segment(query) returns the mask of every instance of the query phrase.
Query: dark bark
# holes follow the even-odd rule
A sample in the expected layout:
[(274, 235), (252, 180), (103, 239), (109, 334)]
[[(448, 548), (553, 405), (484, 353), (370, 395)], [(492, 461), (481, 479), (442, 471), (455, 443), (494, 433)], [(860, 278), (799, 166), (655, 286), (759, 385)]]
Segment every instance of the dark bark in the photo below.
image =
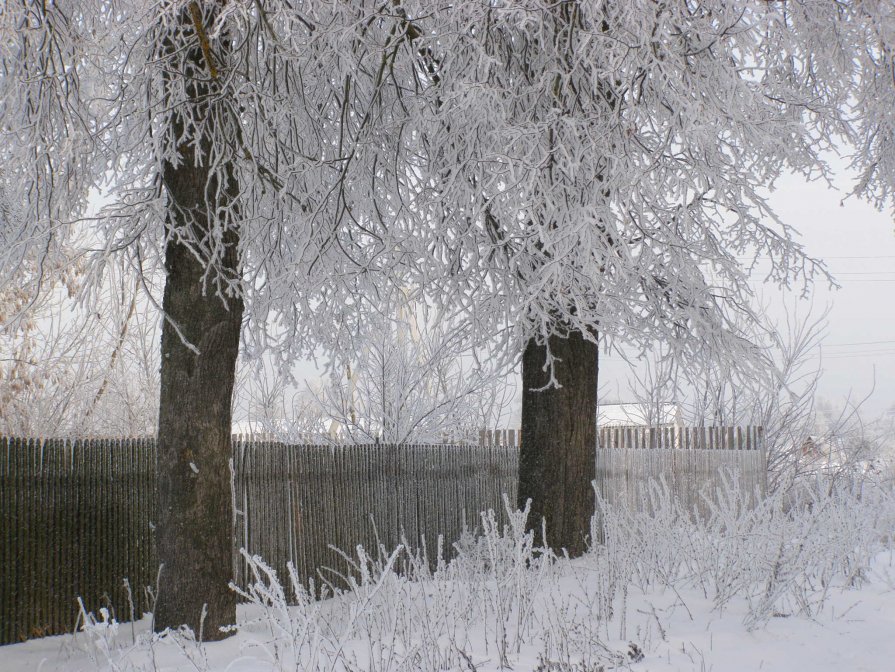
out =
[[(194, 117), (204, 120), (199, 137), (185, 138), (189, 128), (176, 113), (172, 116), (172, 130), (180, 161), (175, 165), (165, 161), (162, 177), (168, 200), (165, 259), (166, 277), (163, 306), (166, 317), (163, 327), (158, 449), (159, 517), (156, 534), (161, 576), (154, 618), (155, 631), (187, 625), (206, 640), (226, 638), (219, 627), (235, 623), (235, 595), (227, 586), (232, 577), (232, 514), (229, 461), (231, 454), (231, 404), (244, 303), (240, 296), (221, 297), (216, 279), (235, 281), (239, 273), (236, 186), (231, 164), (210, 171), (208, 158), (217, 116), (208, 112), (215, 79), (210, 76), (200, 40), (191, 29), (196, 25), (185, 9), (182, 32), (172, 36), (162, 49), (185, 48), (184, 71), (176, 76), (184, 77)], [(185, 238), (207, 248), (221, 234), (225, 252), (206, 276), (206, 266), (171, 232), (176, 229)]]
[(529, 525), (537, 531), (539, 541), (542, 520), (546, 522), (547, 544), (557, 550), (565, 548), (572, 557), (582, 554), (589, 544), (590, 520), (594, 512), (595, 498), (591, 480), (595, 479), (598, 345), (585, 339), (581, 332), (572, 331), (567, 338), (552, 336), (549, 342), (552, 353), (559, 361), (555, 362), (556, 377), (561, 386), (536, 391), (549, 383), (549, 372), (543, 370), (546, 359), (546, 348), (532, 340), (527, 343), (522, 359), (522, 436), (519, 465), (518, 507), (522, 507), (531, 498)]

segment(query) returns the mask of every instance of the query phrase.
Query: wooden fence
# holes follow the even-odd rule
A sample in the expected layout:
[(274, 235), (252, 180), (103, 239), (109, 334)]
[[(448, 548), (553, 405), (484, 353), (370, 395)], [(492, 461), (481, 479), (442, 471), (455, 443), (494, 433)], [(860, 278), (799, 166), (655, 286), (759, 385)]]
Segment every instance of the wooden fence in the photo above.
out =
[[(596, 486), (603, 499), (611, 504), (621, 504), (641, 511), (646, 504), (648, 483), (663, 478), (685, 510), (705, 514), (708, 507), (704, 497), (723, 485), (723, 475), (736, 473), (742, 491), (748, 499), (746, 505), (752, 505), (757, 497), (767, 491), (767, 459), (761, 427), (679, 427), (610, 426), (599, 428), (596, 461)], [(513, 429), (482, 429), (479, 438), (479, 446), (501, 446), (515, 448), (521, 445), (521, 432)]]
[[(502, 492), (515, 501), (519, 452), (505, 432), (487, 446), (299, 446), (234, 440), (234, 579), (242, 585), (246, 571), (237, 551), (241, 546), (267, 560), (285, 580), (287, 559), (294, 562), (302, 582), (311, 577), (338, 579), (324, 567), (343, 573), (347, 566), (330, 545), (350, 553), (360, 543), (373, 554), (379, 543), (392, 550), (404, 537), (413, 546), (424, 540), (431, 550), (439, 533), (449, 542), (457, 539), (465, 523), (474, 528), (482, 509), (502, 510)], [(81, 595), (88, 610), (110, 607), (121, 621), (151, 609), (145, 588), (154, 584), (157, 570), (152, 533), (156, 513), (155, 442), (151, 439), (68, 441), (0, 438), (0, 644), (70, 631), (77, 621), (76, 597)], [(700, 507), (699, 490), (718, 483), (721, 468), (736, 469), (746, 487), (757, 492), (765, 490), (765, 459), (760, 430), (753, 428), (605, 428), (599, 432), (596, 482), (601, 495), (610, 502), (641, 506), (647, 479), (663, 476), (685, 505)], [(122, 581), (126, 577), (132, 589), (132, 604)]]
[(154, 546), (151, 536), (151, 522), (155, 517), (155, 461), (154, 442), (147, 439), (92, 441), (35, 440), (0, 438), (0, 645), (28, 638), (71, 631), (76, 621), (76, 596), (82, 596), (88, 609), (96, 611), (102, 606), (114, 606), (121, 621), (130, 618), (130, 608), (123, 580), (126, 576), (133, 587), (134, 612), (138, 617), (147, 606), (143, 587), (154, 583)]
[(767, 460), (761, 427), (607, 427), (600, 430), (597, 452), (597, 488), (604, 500), (611, 504), (620, 504), (640, 510), (646, 505), (646, 491), (650, 480), (664, 479), (685, 510), (705, 513), (707, 505), (702, 493), (710, 494), (723, 484), (724, 472), (736, 475), (750, 505), (767, 490)]
[(521, 443), (521, 430), (513, 429), (481, 429), (479, 435), (479, 446), (499, 446), (518, 447)]
[[(0, 644), (72, 631), (77, 619), (76, 596), (81, 596), (89, 612), (108, 606), (121, 621), (151, 609), (145, 587), (154, 585), (157, 569), (152, 532), (157, 510), (154, 439), (68, 441), (0, 438)], [(330, 544), (351, 553), (358, 543), (375, 554), (377, 540), (392, 550), (404, 535), (410, 544), (420, 544), (423, 536), (430, 549), (439, 533), (451, 542), (459, 536), (465, 521), (474, 526), (480, 509), (502, 509), (501, 493), (515, 498), (518, 453), (510, 448), (467, 446), (287, 446), (282, 444), (234, 441), (235, 492), (234, 577), (241, 584), (245, 570), (237, 552), (240, 546), (263, 557), (286, 579), (286, 561), (292, 559), (303, 582), (325, 567), (344, 572), (347, 566)], [(132, 605), (122, 580), (127, 578), (132, 589)], [(322, 575), (338, 582), (334, 574), (321, 570)]]
[[(334, 548), (352, 555), (358, 543), (374, 556), (380, 543), (389, 551), (405, 540), (414, 548), (425, 545), (434, 558), (437, 536), (442, 535), (448, 544), (458, 539), (465, 525), (476, 528), (480, 511), (493, 507), (500, 516), (503, 493), (515, 502), (518, 467), (518, 451), (505, 447), (452, 446), (446, 445), (290, 446), (277, 443), (239, 443), (234, 447), (236, 521), (235, 548), (244, 547), (273, 566), (280, 577), (287, 577), (286, 562), (291, 559), (303, 580), (312, 577), (337, 580), (337, 576), (321, 567), (346, 573), (348, 566)], [(242, 584), (245, 569), (237, 557), (234, 571), (237, 583)]]

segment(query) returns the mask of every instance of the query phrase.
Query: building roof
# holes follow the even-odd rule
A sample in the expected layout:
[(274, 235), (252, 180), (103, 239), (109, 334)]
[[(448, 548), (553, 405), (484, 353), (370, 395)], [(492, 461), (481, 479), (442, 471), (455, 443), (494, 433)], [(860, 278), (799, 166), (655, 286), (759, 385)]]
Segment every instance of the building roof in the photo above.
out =
[(599, 427), (624, 426), (673, 426), (682, 424), (682, 413), (680, 408), (676, 403), (670, 402), (648, 405), (637, 403), (602, 404), (598, 406), (597, 423)]

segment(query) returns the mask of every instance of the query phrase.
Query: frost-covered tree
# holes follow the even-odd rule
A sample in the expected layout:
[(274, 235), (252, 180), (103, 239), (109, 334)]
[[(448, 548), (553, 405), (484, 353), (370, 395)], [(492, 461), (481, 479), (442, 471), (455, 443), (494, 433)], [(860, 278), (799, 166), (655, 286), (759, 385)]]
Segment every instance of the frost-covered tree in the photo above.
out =
[[(0, 14), (1, 157), (14, 202), (26, 206), (0, 264), (0, 273), (17, 266), (30, 249), (46, 260), (54, 240), (78, 226), (90, 227), (102, 242), (85, 270), (97, 279), (111, 254), (119, 253), (138, 271), (165, 270), (159, 425), (159, 557), (164, 564), (155, 619), (157, 629), (187, 623), (210, 639), (235, 618), (235, 597), (226, 587), (230, 569), (229, 433), (230, 407), (240, 330), (253, 347), (275, 348), (285, 360), (294, 350), (337, 335), (342, 315), (360, 311), (398, 268), (448, 314), (465, 307), (474, 335), (494, 335), (511, 360), (523, 352), (523, 449), (519, 496), (533, 498), (532, 519), (546, 518), (550, 544), (580, 552), (591, 514), (597, 337), (644, 343), (663, 339), (682, 352), (723, 351), (748, 360), (751, 348), (729, 324), (747, 284), (736, 254), (767, 254), (781, 283), (816, 271), (766, 204), (763, 190), (785, 169), (824, 175), (820, 152), (840, 136), (856, 144), (861, 192), (880, 204), (892, 197), (892, 9), (886, 2), (728, 0), (720, 3), (577, 0), (411, 2), (287, 2), (283, 0), (76, 0), (8, 4)], [(109, 203), (96, 218), (84, 220), (90, 192), (103, 192)]]
[(498, 425), (511, 395), (501, 359), (491, 359), (487, 350), (488, 342), (477, 342), (475, 330), (468, 319), (452, 319), (412, 300), (403, 290), (398, 288), (377, 297), (378, 307), (365, 311), (364, 317), (344, 332), (348, 347), (340, 347), (342, 353), (317, 399), (325, 415), (338, 423), (341, 437), (356, 443), (382, 442), (391, 444), (432, 443), (478, 440), (479, 428)]
[(412, 297), (407, 286), (382, 287), (364, 310), (343, 315), (344, 322), (338, 327), (339, 342), (322, 346), (317, 359), (326, 361), (324, 376), (299, 388), (293, 370), (280, 370), (263, 350), (241, 367), (243, 384), (237, 384), (238, 413), (253, 433), (288, 442), (315, 442), (409, 444), (478, 442), (480, 428), (498, 426), (509, 411), (515, 388), (501, 358), (490, 357), (490, 339), (476, 343), (473, 326), (463, 313), (457, 318), (431, 309), (423, 300)]
[(158, 316), (134, 290), (134, 278), (110, 272), (101, 289), (101, 296), (91, 305), (80, 304), (73, 298), (81, 279), (76, 277), (67, 284), (61, 281), (41, 291), (41, 298), (26, 309), (19, 308), (16, 298), (30, 297), (27, 287), (13, 286), (0, 293), (0, 305), (11, 311), (19, 311), (18, 319), (0, 326), (0, 414), (0, 434), (18, 436), (60, 436), (73, 437), (96, 436), (145, 436), (155, 434), (158, 408)]
[[(33, 253), (45, 265), (54, 241), (80, 227), (87, 227), (101, 242), (85, 262), (84, 298), (89, 299), (112, 254), (121, 254), (139, 274), (164, 270), (158, 457), (160, 510), (156, 536), (162, 569), (154, 622), (157, 629), (187, 624), (208, 639), (225, 635), (218, 627), (235, 621), (235, 595), (229, 590), (232, 516), (229, 492), (231, 401), (239, 336), (245, 318), (254, 326), (275, 323), (288, 348), (302, 348), (331, 322), (310, 319), (333, 305), (343, 309), (379, 268), (390, 269), (406, 251), (400, 244), (414, 172), (401, 99), (415, 89), (417, 53), (403, 69), (394, 68), (398, 55), (408, 51), (407, 22), (387, 3), (310, 3), (173, 0), (163, 2), (82, 0), (69, 3), (22, 2), (0, 11), (3, 162), (12, 202), (25, 205), (3, 251), (3, 273)], [(89, 196), (100, 193), (107, 204), (96, 217), (87, 217)]]
[(519, 505), (532, 498), (532, 520), (546, 519), (549, 544), (583, 551), (592, 508), (597, 360), (596, 339), (647, 345), (662, 341), (680, 357), (724, 357), (746, 368), (763, 358), (736, 325), (748, 311), (748, 273), (737, 257), (762, 254), (771, 260), (769, 278), (783, 284), (807, 282), (824, 269), (805, 257), (790, 230), (770, 209), (765, 196), (783, 171), (796, 171), (813, 178), (829, 178), (822, 152), (837, 147), (854, 147), (853, 163), (862, 176), (855, 190), (880, 205), (891, 201), (893, 172), (889, 151), (893, 138), (893, 9), (888, 3), (809, 0), (786, 2), (529, 1), (525, 2), (460, 2), (419, 12), (417, 46), (425, 56), (429, 105), (419, 112), (420, 140), (431, 198), (432, 251), (453, 269), (441, 284), (445, 297), (467, 296), (478, 323), (486, 329), (512, 324), (510, 341), (522, 352), (523, 407)]
[(632, 393), (642, 408), (653, 409), (672, 399), (678, 400), (683, 409), (685, 423), (692, 426), (760, 426), (763, 430), (764, 446), (767, 452), (768, 484), (770, 490), (789, 487), (814, 466), (804, 461), (803, 446), (815, 431), (815, 400), (822, 370), (821, 364), (815, 357), (826, 328), (826, 312), (817, 316), (800, 310), (795, 300), (787, 309), (783, 318), (771, 317), (766, 306), (758, 305), (754, 308), (755, 317), (738, 323), (739, 332), (760, 350), (761, 360), (745, 370), (723, 356), (719, 358), (703, 357), (681, 361), (668, 354), (668, 348), (661, 346), (646, 356), (631, 384)]

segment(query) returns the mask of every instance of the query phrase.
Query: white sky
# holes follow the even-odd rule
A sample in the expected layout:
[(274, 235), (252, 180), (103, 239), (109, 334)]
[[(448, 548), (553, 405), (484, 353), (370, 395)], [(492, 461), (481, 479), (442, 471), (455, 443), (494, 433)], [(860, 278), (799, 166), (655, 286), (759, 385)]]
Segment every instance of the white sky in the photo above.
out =
[[(861, 409), (865, 419), (873, 419), (895, 404), (895, 223), (890, 213), (877, 211), (865, 202), (852, 198), (841, 201), (851, 183), (844, 177), (837, 193), (821, 182), (808, 183), (798, 175), (779, 180), (770, 202), (783, 221), (797, 230), (808, 255), (824, 260), (841, 288), (832, 290), (824, 283), (814, 287), (809, 298), (799, 302), (799, 313), (806, 314), (812, 304), (818, 317), (829, 304), (828, 329), (816, 356), (823, 366), (819, 394), (838, 404), (849, 394), (853, 403), (874, 392)], [(600, 365), (601, 391), (612, 396), (626, 398), (626, 382), (632, 371), (618, 356), (602, 355)], [(791, 309), (797, 292), (780, 292), (775, 286), (756, 284), (771, 311)]]
[(869, 416), (879, 414), (895, 403), (895, 302), (892, 297), (895, 290), (895, 222), (890, 212), (879, 212), (866, 203), (853, 198), (840, 205), (842, 194), (830, 190), (822, 183), (806, 184), (803, 179), (792, 177), (781, 182), (773, 196), (773, 204), (783, 220), (798, 229), (808, 253), (824, 260), (842, 288), (834, 291), (825, 286), (814, 287), (813, 299), (816, 306), (831, 305), (828, 333), (820, 348), (823, 372), (820, 394), (834, 399), (852, 392), (853, 396), (862, 397), (874, 390), (866, 406)]

